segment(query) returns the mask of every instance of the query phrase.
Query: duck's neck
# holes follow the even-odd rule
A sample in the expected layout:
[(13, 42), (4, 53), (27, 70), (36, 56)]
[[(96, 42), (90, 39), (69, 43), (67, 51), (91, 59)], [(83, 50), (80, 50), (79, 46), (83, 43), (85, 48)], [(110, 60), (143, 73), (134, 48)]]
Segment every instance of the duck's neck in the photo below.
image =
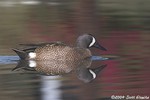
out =
[(87, 46), (84, 42), (80, 41), (77, 41), (77, 47), (83, 48), (87, 48)]
[(87, 39), (82, 37), (81, 35), (80, 38), (79, 36), (76, 42), (77, 46), (77, 47), (84, 48), (88, 48)]

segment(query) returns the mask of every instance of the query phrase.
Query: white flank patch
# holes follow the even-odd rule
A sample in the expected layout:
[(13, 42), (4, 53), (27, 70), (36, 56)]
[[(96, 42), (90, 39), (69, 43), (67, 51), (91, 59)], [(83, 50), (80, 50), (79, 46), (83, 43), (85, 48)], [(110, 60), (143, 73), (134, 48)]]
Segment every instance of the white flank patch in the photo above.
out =
[(92, 36), (92, 41), (89, 46), (89, 47), (93, 46), (96, 41), (97, 40), (93, 37)]
[(29, 60), (29, 67), (36, 67), (36, 65), (37, 65), (35, 61), (31, 60)]
[(88, 71), (93, 75), (93, 79), (97, 78), (96, 77), (96, 74), (91, 70)]
[(32, 52), (31, 51), (28, 55), (30, 59), (34, 59), (36, 57), (36, 53)]

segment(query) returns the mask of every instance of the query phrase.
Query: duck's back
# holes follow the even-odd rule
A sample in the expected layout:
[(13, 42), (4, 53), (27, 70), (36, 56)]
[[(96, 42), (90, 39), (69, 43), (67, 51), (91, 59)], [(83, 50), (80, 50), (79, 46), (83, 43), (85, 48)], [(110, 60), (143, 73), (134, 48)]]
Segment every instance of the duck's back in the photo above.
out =
[(36, 48), (38, 49), (35, 49), (36, 56), (36, 60), (60, 60), (64, 61), (62, 60), (66, 61), (73, 60), (71, 61), (77, 60), (84, 59), (91, 56), (91, 52), (87, 49), (82, 48), (72, 47), (62, 44), (48, 44), (43, 46)]

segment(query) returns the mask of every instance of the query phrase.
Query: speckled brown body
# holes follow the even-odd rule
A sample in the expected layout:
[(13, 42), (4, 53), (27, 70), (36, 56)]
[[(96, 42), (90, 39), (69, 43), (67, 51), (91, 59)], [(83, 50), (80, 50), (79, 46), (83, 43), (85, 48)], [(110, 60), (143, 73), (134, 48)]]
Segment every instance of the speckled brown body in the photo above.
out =
[(72, 47), (64, 45), (48, 44), (47, 45), (39, 47), (35, 49), (36, 56), (35, 60), (55, 60), (59, 61), (57, 60), (66, 61), (73, 61), (85, 59), (89, 57), (91, 57), (91, 53), (89, 49), (74, 47)]

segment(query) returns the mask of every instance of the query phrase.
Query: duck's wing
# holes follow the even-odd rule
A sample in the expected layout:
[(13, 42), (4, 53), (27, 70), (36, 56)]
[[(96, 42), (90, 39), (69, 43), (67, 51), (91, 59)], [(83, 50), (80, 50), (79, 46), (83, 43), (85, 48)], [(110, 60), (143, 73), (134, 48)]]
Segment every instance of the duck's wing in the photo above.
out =
[(36, 47), (48, 45), (57, 45), (55, 46), (59, 45), (63, 45), (66, 46), (66, 44), (60, 41), (55, 41), (57, 42), (48, 42), (44, 43), (32, 44), (33, 43), (29, 44), (20, 44), (18, 45), (27, 46), (34, 47), (35, 48)]
[(34, 52), (37, 47), (28, 47), (21, 50), (25, 52), (27, 53)]
[(24, 46), (29, 46), (34, 47), (32, 46), (36, 47), (41, 46), (48, 44), (52, 44), (50, 43), (42, 43), (34, 44), (30, 43), (32, 44), (18, 44)]
[(34, 52), (37, 47), (43, 46), (47, 44), (51, 44), (49, 43), (41, 43), (37, 44), (20, 44), (18, 45), (25, 46), (22, 50), (23, 51), (27, 53), (32, 52)]
[(33, 43), (29, 44), (18, 44), (24, 46), (23, 50), (22, 48), (21, 50), (27, 53), (32, 52), (34, 52), (36, 48), (49, 45), (56, 46), (61, 46), (59, 45), (64, 46), (66, 46), (66, 44), (62, 42), (58, 41), (55, 42), (45, 43), (31, 44)]

